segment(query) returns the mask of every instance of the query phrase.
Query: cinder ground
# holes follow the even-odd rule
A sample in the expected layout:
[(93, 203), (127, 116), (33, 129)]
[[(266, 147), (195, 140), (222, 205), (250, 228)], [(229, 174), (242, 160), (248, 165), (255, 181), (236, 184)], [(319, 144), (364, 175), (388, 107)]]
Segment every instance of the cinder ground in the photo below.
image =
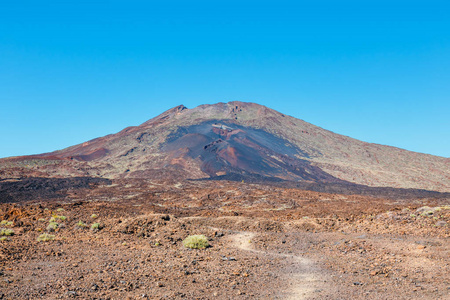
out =
[[(128, 180), (89, 189), (81, 188), (51, 199), (29, 199), (20, 203), (0, 205), (0, 220), (8, 220), (0, 228), (13, 230), (15, 234), (0, 242), (0, 299), (304, 299), (450, 299), (449, 223), (450, 219), (449, 199), (386, 199), (321, 193), (233, 182), (187, 182), (169, 183)], [(181, 241), (191, 234), (203, 234), (208, 237), (211, 247), (200, 250), (185, 249)], [(37, 242), (38, 236), (45, 232), (55, 236), (53, 241)], [(48, 232), (47, 227), (53, 215), (59, 225), (55, 231)], [(92, 223), (100, 223), (100, 230), (90, 230)], [(76, 226), (81, 220), (87, 227)]]

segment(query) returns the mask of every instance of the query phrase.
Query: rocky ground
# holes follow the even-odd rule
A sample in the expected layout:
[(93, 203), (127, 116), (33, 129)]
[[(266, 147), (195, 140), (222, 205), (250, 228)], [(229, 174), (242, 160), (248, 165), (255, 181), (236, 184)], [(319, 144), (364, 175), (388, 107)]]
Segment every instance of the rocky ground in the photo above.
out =
[[(155, 182), (147, 180), (117, 180), (109, 184), (98, 183), (69, 190), (47, 199), (43, 195), (33, 199), (28, 190), (19, 203), (0, 203), (1, 239), (0, 244), (0, 299), (277, 299), (450, 299), (449, 225), (450, 219), (450, 198), (430, 198), (386, 199), (363, 196), (330, 194), (254, 184), (230, 182)], [(204, 249), (187, 249), (181, 242), (193, 233), (208, 236), (210, 247)], [(37, 241), (44, 232), (54, 237), (48, 241)]]

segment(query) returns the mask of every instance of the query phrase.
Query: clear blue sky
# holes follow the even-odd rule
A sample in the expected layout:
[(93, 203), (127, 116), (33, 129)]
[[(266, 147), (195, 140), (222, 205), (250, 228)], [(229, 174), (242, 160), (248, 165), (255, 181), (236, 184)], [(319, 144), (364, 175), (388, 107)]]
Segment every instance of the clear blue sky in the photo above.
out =
[(94, 1), (0, 1), (0, 157), (48, 152), (121, 130), (125, 127), (139, 124), (172, 107), (181, 104), (191, 108), (201, 104), (236, 100), (256, 102), (335, 132), (363, 140), (446, 157), (450, 157), (450, 1), (281, 1)]

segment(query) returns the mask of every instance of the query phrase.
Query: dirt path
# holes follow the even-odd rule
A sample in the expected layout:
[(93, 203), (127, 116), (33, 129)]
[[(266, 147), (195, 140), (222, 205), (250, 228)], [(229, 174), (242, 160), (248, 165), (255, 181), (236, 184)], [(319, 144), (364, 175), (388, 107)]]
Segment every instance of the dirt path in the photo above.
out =
[(269, 251), (257, 250), (252, 247), (251, 239), (256, 235), (251, 232), (241, 232), (231, 236), (234, 246), (245, 251), (249, 251), (262, 256), (275, 257), (282, 257), (290, 260), (291, 266), (283, 270), (282, 276), (283, 276), (288, 280), (291, 287), (286, 292), (286, 299), (309, 299), (315, 291), (323, 289), (323, 283), (325, 280), (324, 276), (311, 260), (300, 256), (294, 255), (271, 252)]

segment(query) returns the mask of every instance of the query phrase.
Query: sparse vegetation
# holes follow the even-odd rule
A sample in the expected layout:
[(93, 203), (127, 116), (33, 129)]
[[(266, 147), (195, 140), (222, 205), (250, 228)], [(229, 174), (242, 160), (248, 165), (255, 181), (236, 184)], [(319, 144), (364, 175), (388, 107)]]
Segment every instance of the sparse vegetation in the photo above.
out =
[(194, 249), (203, 249), (209, 247), (209, 245), (207, 237), (203, 235), (191, 235), (193, 236), (189, 236), (182, 242), (184, 246), (184, 247)]
[(12, 226), (13, 224), (13, 222), (11, 221), (6, 220), (2, 220), (0, 223), (0, 225), (7, 226)]
[(40, 159), (33, 159), (29, 160), (17, 161), (12, 161), (3, 163), (0, 167), (0, 169), (7, 168), (17, 168), (15, 167), (31, 168), (39, 166), (41, 166), (52, 165), (60, 163), (56, 160)]
[(432, 211), (424, 211), (426, 212), (422, 212), (420, 215), (424, 217), (427, 217), (433, 215), (434, 212)]
[(80, 228), (84, 228), (88, 226), (88, 225), (84, 223), (80, 220), (76, 225), (77, 226)]
[(4, 228), (0, 229), (0, 236), (10, 236), (14, 235), (14, 230), (10, 229), (7, 229)]
[(65, 211), (65, 209), (61, 208), (59, 208), (55, 211), (60, 212)]
[(47, 227), (47, 231), (50, 231), (51, 232), (56, 230), (59, 226), (59, 224), (55, 222), (50, 222), (48, 226)]
[(100, 223), (93, 223), (91, 226), (91, 230), (96, 231), (100, 229), (101, 229), (101, 227)]
[[(5, 272), (5, 296), (24, 300), (31, 295), (40, 295), (44, 288), (49, 298), (72, 297), (83, 299), (128, 295), (127, 290), (142, 286), (130, 294), (162, 297), (169, 292), (173, 296), (184, 294), (188, 297), (234, 298), (245, 297), (265, 299), (274, 290), (282, 290), (291, 282), (283, 281), (286, 269), (291, 270), (291, 263), (301, 262), (301, 256), (316, 259), (320, 256), (325, 257), (317, 273), (310, 274), (329, 280), (334, 293), (317, 292), (317, 297), (340, 297), (354, 294), (356, 290), (377, 290), (382, 284), (383, 290), (379, 295), (394, 298), (399, 289), (408, 299), (421, 294), (434, 299), (442, 299), (447, 290), (446, 282), (442, 282), (442, 274), (448, 274), (449, 266), (442, 263), (447, 258), (444, 247), (450, 224), (450, 210), (434, 210), (434, 214), (428, 217), (419, 216), (423, 211), (416, 211), (420, 203), (359, 196), (333, 196), (294, 189), (266, 188), (256, 184), (235, 188), (235, 182), (223, 182), (221, 187), (214, 182), (186, 182), (186, 192), (156, 185), (151, 187), (153, 200), (164, 207), (160, 210), (148, 203), (147, 193), (135, 201), (115, 201), (123, 196), (121, 187), (100, 187), (98, 191), (89, 191), (73, 194), (76, 200), (66, 199), (67, 204), (54, 206), (56, 202), (9, 204), (1, 204), (0, 220), (14, 221), (13, 226), (0, 225), (0, 229), (14, 229), (15, 236), (0, 236), (0, 249), (4, 252), (1, 271)], [(284, 214), (264, 211), (266, 207), (284, 207), (292, 198), (300, 204)], [(438, 291), (422, 290), (411, 284), (411, 280), (422, 279), (422, 274), (428, 278), (427, 285)], [(211, 204), (206, 200), (209, 194), (226, 209), (210, 214)], [(142, 181), (133, 182), (126, 190), (134, 195), (140, 186), (147, 188)], [(46, 230), (52, 216), (56, 227), (52, 233)], [(345, 277), (331, 279), (330, 267)], [(346, 295), (334, 288), (333, 284), (342, 285)], [(47, 289), (41, 285), (43, 275), (49, 283)], [(210, 281), (199, 280), (201, 274), (207, 274)], [(57, 207), (68, 208), (63, 212), (56, 212)], [(220, 288), (224, 277), (229, 283)], [(196, 287), (186, 295), (188, 286)], [(43, 205), (50, 205), (48, 211), (43, 211)], [(411, 205), (410, 210), (401, 210), (406, 205)], [(93, 271), (99, 275), (87, 277)], [(436, 203), (426, 199), (423, 203)], [(98, 282), (99, 276), (107, 280)], [(188, 206), (196, 209), (179, 209)]]
[(48, 233), (44, 233), (42, 234), (38, 237), (37, 241), (41, 242), (45, 242), (49, 241), (54, 240), (55, 236), (56, 235), (46, 234)]
[(50, 220), (50, 222), (56, 222), (58, 220), (64, 221), (68, 218), (64, 216), (53, 215)]

